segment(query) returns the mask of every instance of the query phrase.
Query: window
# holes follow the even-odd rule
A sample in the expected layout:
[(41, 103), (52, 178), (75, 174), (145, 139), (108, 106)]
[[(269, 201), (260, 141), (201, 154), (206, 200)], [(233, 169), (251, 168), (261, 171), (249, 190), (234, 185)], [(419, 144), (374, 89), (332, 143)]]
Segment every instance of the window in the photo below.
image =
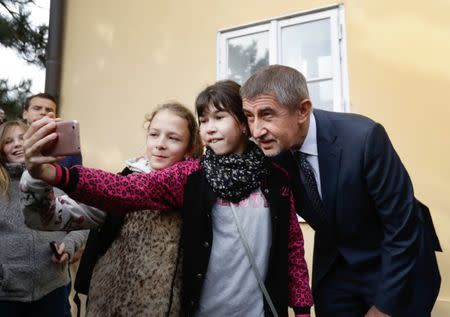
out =
[(249, 26), (220, 31), (218, 35), (218, 79), (232, 79), (242, 84), (254, 72), (261, 67), (271, 64), (283, 64), (297, 69), (305, 75), (314, 107), (334, 111), (348, 111), (348, 92), (346, 63), (345, 36), (342, 22), (344, 13), (343, 6), (339, 5), (287, 17), (279, 18)]

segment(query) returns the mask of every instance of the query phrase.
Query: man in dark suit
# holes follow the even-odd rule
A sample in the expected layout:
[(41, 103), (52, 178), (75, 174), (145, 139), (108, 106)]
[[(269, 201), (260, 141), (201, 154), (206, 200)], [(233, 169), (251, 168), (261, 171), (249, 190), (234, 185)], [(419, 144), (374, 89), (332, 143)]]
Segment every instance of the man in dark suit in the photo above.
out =
[(344, 317), (405, 316), (429, 317), (439, 291), (440, 277), (434, 250), (441, 250), (428, 209), (415, 198), (411, 181), (406, 170), (394, 149), (385, 130), (380, 124), (360, 115), (313, 110), (304, 76), (296, 70), (285, 66), (273, 65), (256, 72), (241, 88), (245, 113), (253, 136), (266, 155), (275, 157), (294, 174), (293, 183), (299, 213), (315, 230), (313, 265), (313, 292), (317, 317), (340, 316)]

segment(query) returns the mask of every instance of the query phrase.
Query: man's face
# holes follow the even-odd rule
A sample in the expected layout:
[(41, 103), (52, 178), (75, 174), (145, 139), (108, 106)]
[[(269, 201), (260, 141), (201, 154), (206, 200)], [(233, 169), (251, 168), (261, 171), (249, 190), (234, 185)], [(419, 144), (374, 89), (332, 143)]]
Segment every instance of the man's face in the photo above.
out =
[(28, 110), (24, 110), (23, 115), (23, 119), (29, 124), (30, 124), (39, 119), (45, 116), (50, 112), (56, 113), (56, 104), (51, 100), (44, 98), (39, 97), (35, 97), (30, 100), (30, 104)]
[(311, 104), (309, 100), (299, 101), (298, 107), (294, 109), (290, 109), (280, 104), (273, 95), (261, 95), (253, 100), (243, 99), (243, 109), (248, 121), (251, 133), (259, 146), (267, 156), (272, 156), (277, 154), (283, 150), (293, 148), (302, 144), (307, 134), (309, 122), (309, 113), (311, 109)]

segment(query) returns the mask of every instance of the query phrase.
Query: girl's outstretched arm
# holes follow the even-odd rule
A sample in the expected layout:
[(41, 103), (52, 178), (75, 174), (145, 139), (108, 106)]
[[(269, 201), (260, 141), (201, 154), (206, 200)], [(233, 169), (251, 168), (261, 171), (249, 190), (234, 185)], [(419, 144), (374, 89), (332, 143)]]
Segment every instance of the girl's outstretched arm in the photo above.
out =
[(131, 174), (127, 176), (123, 176), (95, 169), (88, 168), (80, 166), (76, 166), (69, 169), (56, 165), (56, 177), (54, 180), (54, 184), (70, 195), (73, 199), (108, 212), (119, 213), (148, 209), (166, 210), (171, 209), (179, 209), (183, 206), (184, 196), (184, 191), (188, 176), (192, 173), (200, 169), (201, 165), (199, 160), (185, 160), (163, 170), (146, 174)]
[(32, 176), (60, 188), (78, 201), (108, 212), (122, 213), (135, 210), (152, 209), (166, 210), (181, 207), (183, 203), (184, 189), (188, 175), (200, 168), (200, 162), (192, 160), (184, 161), (158, 172), (151, 173), (122, 176), (94, 169), (77, 166), (70, 169), (64, 168), (54, 163), (60, 158), (43, 155), (43, 151), (48, 144), (55, 141), (58, 136), (55, 132), (56, 125), (55, 118), (45, 117), (32, 123), (24, 136), (24, 149), (26, 166)]

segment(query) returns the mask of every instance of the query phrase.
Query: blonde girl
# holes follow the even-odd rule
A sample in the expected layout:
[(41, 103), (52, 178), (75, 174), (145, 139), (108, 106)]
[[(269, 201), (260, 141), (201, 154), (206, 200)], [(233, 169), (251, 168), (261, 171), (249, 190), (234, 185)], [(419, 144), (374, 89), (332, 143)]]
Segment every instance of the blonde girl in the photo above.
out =
[[(24, 174), (21, 185), (27, 194), (32, 193), (24, 204), (24, 211), (30, 225), (38, 229), (53, 230), (74, 230), (88, 228), (92, 229), (78, 272), (74, 287), (82, 293), (89, 294), (87, 316), (180, 316), (181, 269), (182, 258), (179, 245), (182, 221), (180, 212), (175, 210), (161, 212), (157, 210), (135, 212), (124, 215), (109, 215), (95, 208), (78, 203), (66, 196), (59, 198), (53, 203), (49, 203), (48, 186)], [(147, 130), (146, 143), (146, 152), (144, 156), (127, 160), (125, 169), (119, 174), (124, 175), (155, 172), (169, 167), (182, 160), (199, 157), (203, 151), (195, 118), (185, 106), (175, 101), (158, 106), (146, 119)], [(44, 207), (55, 203), (57, 207), (52, 210)], [(43, 222), (43, 215), (47, 215), (47, 222)], [(52, 220), (48, 220), (49, 212)], [(40, 184), (39, 192), (36, 185)]]
[[(84, 241), (84, 235), (79, 233), (40, 232), (32, 230), (25, 225), (19, 202), (19, 181), (24, 169), (23, 136), (27, 128), (25, 124), (20, 121), (9, 121), (0, 125), (0, 251), (0, 316), (20, 317), (25, 316), (32, 316), (38, 311), (42, 316), (59, 317), (64, 315), (67, 296), (65, 287), (69, 282), (67, 261)], [(53, 256), (49, 244), (53, 241), (60, 243), (61, 258), (57, 259)]]

